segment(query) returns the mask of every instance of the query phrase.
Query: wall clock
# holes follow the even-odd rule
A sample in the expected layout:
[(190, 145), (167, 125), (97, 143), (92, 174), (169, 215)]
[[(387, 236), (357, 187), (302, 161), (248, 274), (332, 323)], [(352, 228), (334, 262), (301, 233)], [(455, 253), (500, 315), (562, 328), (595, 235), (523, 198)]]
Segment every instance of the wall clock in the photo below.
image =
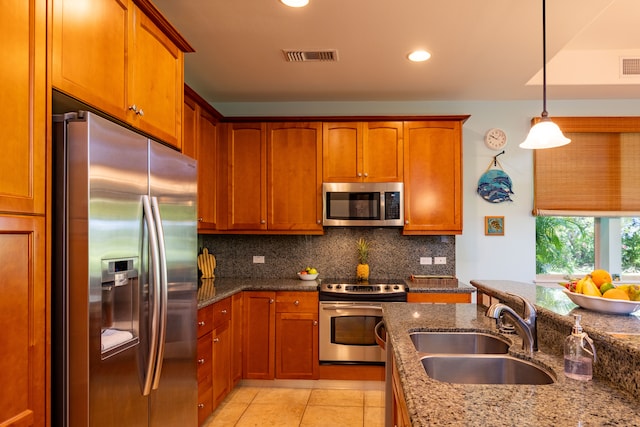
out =
[(487, 147), (493, 150), (498, 150), (502, 149), (506, 146), (507, 140), (507, 136), (505, 131), (501, 129), (497, 128), (489, 129), (485, 135), (484, 142)]

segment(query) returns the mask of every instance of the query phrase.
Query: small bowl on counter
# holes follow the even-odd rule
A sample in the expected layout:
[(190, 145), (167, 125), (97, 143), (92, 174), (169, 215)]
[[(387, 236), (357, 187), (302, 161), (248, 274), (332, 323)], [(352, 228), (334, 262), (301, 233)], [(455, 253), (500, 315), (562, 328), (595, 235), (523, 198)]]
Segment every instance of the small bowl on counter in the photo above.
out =
[(314, 274), (303, 274), (299, 272), (297, 274), (300, 279), (306, 281), (310, 281), (315, 280), (318, 276), (319, 275), (318, 273)]

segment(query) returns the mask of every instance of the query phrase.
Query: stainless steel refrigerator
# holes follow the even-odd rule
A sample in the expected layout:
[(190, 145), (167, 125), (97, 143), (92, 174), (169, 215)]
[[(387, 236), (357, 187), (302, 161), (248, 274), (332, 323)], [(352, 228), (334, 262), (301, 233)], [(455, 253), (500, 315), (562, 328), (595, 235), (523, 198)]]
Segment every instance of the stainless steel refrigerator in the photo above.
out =
[(196, 322), (197, 301), (196, 161), (147, 137), (90, 112), (79, 112), (54, 116), (53, 260), (52, 295), (53, 299), (52, 336), (52, 425), (79, 427), (197, 426)]

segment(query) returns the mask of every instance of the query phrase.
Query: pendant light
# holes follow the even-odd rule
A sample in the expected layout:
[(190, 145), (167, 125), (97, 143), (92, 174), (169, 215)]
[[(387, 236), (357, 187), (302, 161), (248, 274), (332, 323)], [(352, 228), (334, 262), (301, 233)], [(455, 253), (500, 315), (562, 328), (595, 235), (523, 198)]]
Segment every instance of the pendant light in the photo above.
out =
[(532, 127), (525, 141), (519, 145), (521, 148), (530, 149), (541, 149), (558, 147), (568, 144), (571, 140), (565, 137), (559, 127), (548, 118), (548, 113), (546, 107), (546, 4), (546, 0), (542, 0), (543, 34), (543, 110), (541, 114), (541, 120)]

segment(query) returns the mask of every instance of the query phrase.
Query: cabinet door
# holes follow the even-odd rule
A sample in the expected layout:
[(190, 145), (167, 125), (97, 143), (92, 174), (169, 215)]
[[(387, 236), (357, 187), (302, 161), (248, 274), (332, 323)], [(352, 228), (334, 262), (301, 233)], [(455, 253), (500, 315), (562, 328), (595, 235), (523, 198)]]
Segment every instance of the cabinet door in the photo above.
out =
[(232, 295), (232, 308), (231, 331), (231, 377), (232, 389), (242, 378), (242, 356), (243, 318), (243, 297), (242, 292)]
[(183, 95), (183, 52), (141, 11), (134, 7), (132, 43), (129, 57), (130, 74), (128, 90), (128, 113), (129, 121), (142, 130), (179, 149), (181, 148)]
[(198, 116), (197, 145), (198, 175), (198, 230), (215, 230), (217, 227), (217, 193), (218, 161), (217, 157), (218, 149), (218, 124), (216, 119), (210, 114), (200, 108)]
[(403, 122), (369, 122), (364, 124), (362, 151), (362, 174), (363, 180), (370, 182), (403, 182)]
[(25, 425), (43, 426), (47, 417), (45, 412), (47, 397), (45, 385), (48, 381), (46, 373), (47, 337), (47, 318), (49, 314), (46, 303), (48, 296), (48, 285), (45, 258), (45, 219), (41, 217), (0, 216), (0, 264), (0, 287), (2, 294), (0, 301), (0, 323), (3, 329), (0, 335), (0, 348), (2, 352), (0, 359), (0, 383), (4, 387), (0, 399), (0, 425)]
[(213, 385), (212, 389), (213, 393), (213, 407), (216, 408), (222, 401), (230, 391), (231, 383), (230, 378), (231, 366), (230, 362), (231, 336), (230, 322), (228, 321), (214, 329), (212, 337), (213, 346)]
[(196, 101), (186, 94), (184, 95), (183, 112), (182, 116), (183, 118), (183, 125), (182, 150), (181, 148), (182, 153), (194, 159), (197, 159), (196, 147), (197, 143), (197, 116), (199, 113), (199, 108)]
[(83, 2), (81, 8), (76, 0), (57, 0), (53, 2), (52, 37), (52, 86), (101, 110), (122, 120), (126, 120), (127, 102), (128, 66), (127, 62), (132, 18), (132, 5), (130, 0), (95, 0)]
[(268, 217), (268, 229), (283, 231), (317, 231), (322, 232), (322, 141), (322, 128), (320, 123), (270, 123), (267, 127)]
[(307, 312), (293, 312), (277, 313), (276, 320), (276, 366), (275, 373), (277, 379), (319, 379), (318, 331), (318, 316), (317, 308), (315, 313)]
[(406, 122), (404, 130), (404, 175), (405, 197), (405, 219), (404, 234), (460, 234), (462, 230), (462, 192), (461, 188), (462, 176), (461, 160), (462, 152), (461, 123), (457, 121), (436, 121), (432, 122)]
[(32, 0), (15, 2), (3, 2), (0, 15), (0, 38), (3, 42), (3, 64), (0, 68), (0, 79), (2, 83), (2, 102), (0, 106), (0, 126), (3, 130), (2, 151), (0, 158), (0, 211), (19, 213), (31, 213), (44, 214), (45, 210), (46, 149), (47, 97), (46, 72), (46, 6), (47, 2), (43, 0)]
[(362, 160), (361, 155), (362, 151), (360, 147), (362, 141), (363, 127), (362, 123), (349, 122), (339, 123), (323, 123), (323, 151), (322, 158), (323, 182), (356, 182), (361, 181), (362, 172), (361, 168)]
[(244, 334), (243, 341), (243, 378), (252, 379), (274, 379), (275, 339), (275, 292), (244, 292), (244, 325), (243, 330)]
[(266, 129), (264, 124), (258, 123), (235, 123), (229, 125), (227, 136), (227, 188), (228, 194), (228, 230), (267, 230), (266, 195)]

